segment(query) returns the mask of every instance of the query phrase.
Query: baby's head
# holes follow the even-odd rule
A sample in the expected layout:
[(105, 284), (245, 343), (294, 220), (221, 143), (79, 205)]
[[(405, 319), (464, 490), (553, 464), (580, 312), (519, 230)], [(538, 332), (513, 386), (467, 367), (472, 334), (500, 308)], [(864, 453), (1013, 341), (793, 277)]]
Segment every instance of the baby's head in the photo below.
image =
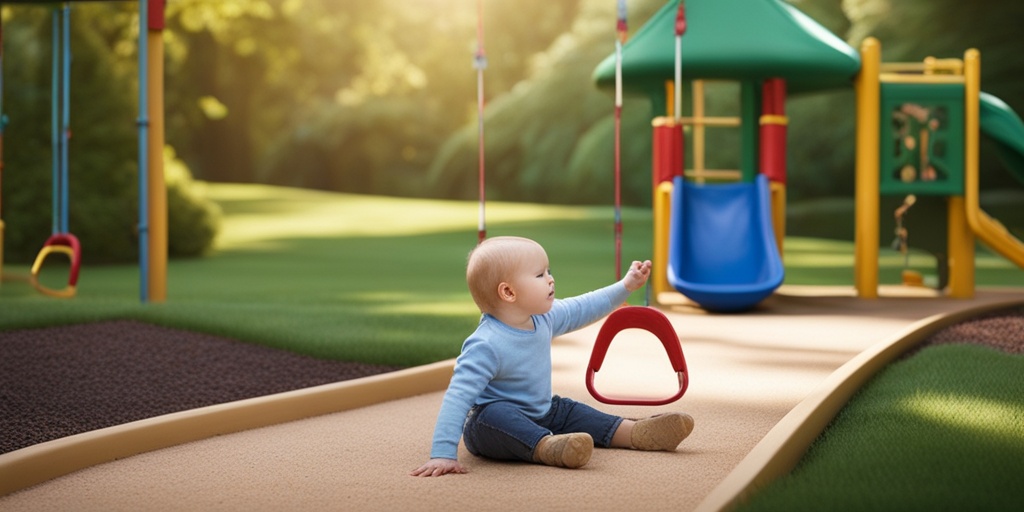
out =
[(533, 240), (521, 237), (504, 236), (486, 239), (469, 253), (466, 276), (468, 286), (474, 301), (482, 313), (493, 313), (502, 303), (499, 287), (504, 282), (511, 282), (515, 274), (529, 257), (541, 255), (546, 261), (546, 254), (542, 246)]

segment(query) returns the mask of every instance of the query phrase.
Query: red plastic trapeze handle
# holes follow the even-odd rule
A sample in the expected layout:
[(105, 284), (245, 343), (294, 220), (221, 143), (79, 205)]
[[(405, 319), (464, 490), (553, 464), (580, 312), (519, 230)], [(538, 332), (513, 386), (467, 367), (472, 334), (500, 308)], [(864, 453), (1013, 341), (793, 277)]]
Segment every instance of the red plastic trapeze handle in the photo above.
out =
[[(586, 380), (587, 389), (595, 399), (603, 403), (617, 405), (664, 405), (675, 401), (682, 397), (688, 386), (688, 375), (685, 360), (678, 336), (667, 317), (658, 310), (650, 307), (631, 306), (621, 308), (613, 312), (601, 327), (589, 362)], [(679, 389), (674, 395), (664, 398), (607, 397), (598, 392), (594, 385), (595, 373), (599, 371), (612, 341), (619, 332), (629, 328), (637, 328), (645, 330), (655, 335), (663, 345), (679, 380)]]
[(44, 247), (51, 246), (65, 246), (70, 248), (72, 253), (70, 265), (71, 265), (68, 282), (69, 286), (76, 286), (80, 271), (81, 261), (81, 246), (79, 241), (76, 236), (70, 233), (53, 234), (44, 244)]
[[(69, 298), (75, 295), (77, 282), (80, 270), (81, 260), (81, 247), (78, 238), (69, 233), (55, 234), (48, 238), (38, 255), (32, 267), (30, 279), (31, 284), (40, 292), (55, 297)], [(70, 270), (68, 284), (64, 289), (55, 290), (43, 286), (38, 280), (38, 275), (45, 259), (54, 252), (65, 254), (70, 259)]]

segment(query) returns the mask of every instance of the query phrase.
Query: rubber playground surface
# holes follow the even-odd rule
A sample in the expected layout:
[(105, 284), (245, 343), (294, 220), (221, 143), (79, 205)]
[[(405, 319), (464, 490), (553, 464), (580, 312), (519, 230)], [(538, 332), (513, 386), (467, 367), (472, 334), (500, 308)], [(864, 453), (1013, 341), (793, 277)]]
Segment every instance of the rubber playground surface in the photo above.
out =
[[(676, 298), (662, 307), (680, 337), (690, 376), (688, 392), (677, 402), (659, 407), (611, 406), (598, 403), (587, 393), (584, 376), (600, 323), (556, 339), (553, 347), (554, 391), (630, 418), (670, 411), (686, 411), (697, 420), (694, 431), (675, 453), (598, 450), (585, 468), (570, 470), (477, 459), (460, 448), (460, 458), (471, 473), (431, 479), (409, 477), (408, 473), (427, 459), (433, 426), (443, 392), (436, 384), (423, 384), (423, 393), (346, 410), (203, 439), (96, 465), (0, 498), (1, 510), (427, 510), (454, 508), (486, 510), (603, 510), (643, 508), (657, 510), (717, 510), (728, 490), (721, 487), (750, 461), (744, 461), (801, 402), (820, 391), (834, 371), (870, 348), (889, 343), (924, 325), (935, 316), (986, 305), (1024, 301), (1024, 289), (983, 290), (970, 300), (929, 297), (912, 289), (882, 288), (882, 299), (858, 300), (847, 289), (784, 287), (753, 312), (739, 315), (710, 315)], [(670, 396), (678, 385), (660, 342), (646, 331), (630, 329), (615, 337), (595, 384), (606, 395)], [(373, 381), (375, 386), (390, 386), (386, 378)]]

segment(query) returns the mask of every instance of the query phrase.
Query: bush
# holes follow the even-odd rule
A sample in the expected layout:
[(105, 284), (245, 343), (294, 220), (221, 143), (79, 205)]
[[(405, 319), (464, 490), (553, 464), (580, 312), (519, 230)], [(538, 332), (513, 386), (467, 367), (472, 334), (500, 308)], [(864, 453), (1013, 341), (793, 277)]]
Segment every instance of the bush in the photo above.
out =
[(168, 226), (168, 251), (170, 257), (197, 257), (208, 253), (212, 248), (220, 228), (222, 211), (219, 205), (207, 199), (205, 192), (205, 183), (195, 181), (187, 166), (181, 160), (177, 159), (172, 148), (168, 147), (165, 151), (164, 160), (165, 180), (167, 192)]

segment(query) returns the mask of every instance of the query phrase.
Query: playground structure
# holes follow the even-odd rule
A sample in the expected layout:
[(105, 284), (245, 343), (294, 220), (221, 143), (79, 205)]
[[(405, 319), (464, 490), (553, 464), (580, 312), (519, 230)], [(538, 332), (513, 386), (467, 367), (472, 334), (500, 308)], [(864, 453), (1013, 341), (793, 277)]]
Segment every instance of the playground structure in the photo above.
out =
[[(689, 376), (679, 337), (669, 319), (656, 308), (628, 306), (616, 310), (604, 321), (598, 333), (587, 369), (586, 386), (591, 396), (603, 403), (617, 405), (633, 405), (652, 406), (669, 404), (681, 398), (688, 388)], [(676, 372), (678, 387), (674, 393), (662, 398), (632, 397), (614, 397), (605, 395), (598, 391), (595, 384), (596, 373), (600, 370), (612, 342), (618, 333), (631, 328), (642, 328), (655, 336), (661, 343), (669, 359), (672, 369)]]
[[(140, 301), (145, 302), (163, 302), (166, 298), (167, 224), (166, 193), (163, 172), (164, 125), (163, 84), (163, 56), (164, 0), (138, 0), (140, 25), (138, 44), (139, 92), (138, 145)], [(69, 231), (68, 218), (69, 199), (68, 184), (68, 147), (71, 135), (70, 122), (70, 69), (71, 63), (70, 30), (71, 5), (89, 0), (65, 0), (53, 8), (53, 103), (52, 126), (53, 153), (53, 231), (32, 265), (30, 282), (41, 292), (51, 296), (69, 298), (75, 295), (82, 257), (80, 241)], [(67, 286), (62, 289), (51, 289), (39, 283), (38, 277), (45, 259), (54, 253), (67, 255), (71, 264)], [(0, 179), (3, 173), (3, 138), (4, 126), (2, 104), (2, 18), (0, 18)], [(0, 209), (0, 277), (3, 269), (3, 245), (4, 225)], [(53, 4), (37, 0), (4, 0), (1, 4)], [(147, 30), (142, 29), (144, 19)]]
[[(869, 38), (860, 53), (791, 5), (782, 1), (690, 0), (685, 2), (687, 32), (671, 44), (681, 2), (669, 1), (622, 48), (624, 90), (649, 97), (654, 112), (668, 112), (652, 120), (654, 240), (653, 296), (676, 290), (706, 310), (727, 312), (749, 310), (773, 293), (784, 281), (782, 262), (786, 204), (786, 94), (857, 86), (855, 285), (858, 297), (878, 297), (879, 196), (885, 193), (949, 196), (949, 296), (968, 299), (974, 292), (974, 236), (1017, 265), (1024, 268), (1024, 245), (980, 209), (978, 198), (978, 135), (983, 132), (997, 142), (1008, 168), (1024, 181), (1024, 122), (1000, 100), (980, 92), (980, 53), (969, 49), (963, 59), (929, 59), (923, 64), (880, 64), (878, 42)], [(739, 169), (706, 169), (706, 134), (708, 129), (738, 129), (740, 142)], [(739, 82), (739, 116), (709, 116), (705, 110), (706, 83)], [(594, 69), (597, 86), (608, 87), (614, 75), (611, 56)], [(691, 80), (691, 116), (681, 116), (681, 77)], [(880, 153), (901, 137), (909, 144), (902, 152)], [(689, 169), (683, 154), (687, 137), (691, 146)]]
[(881, 43), (870, 37), (861, 46), (862, 66), (856, 84), (858, 107), (856, 197), (855, 281), (858, 297), (873, 298), (878, 294), (878, 199), (882, 194), (934, 195), (947, 197), (947, 232), (949, 296), (967, 299), (974, 295), (975, 237), (1020, 267), (1024, 267), (1024, 245), (1001, 224), (982, 211), (979, 201), (979, 134), (984, 133), (997, 141), (1007, 168), (1024, 181), (1024, 122), (1002, 101), (980, 90), (980, 53), (975, 49), (966, 50), (963, 59), (927, 59), (920, 63), (881, 63)]

